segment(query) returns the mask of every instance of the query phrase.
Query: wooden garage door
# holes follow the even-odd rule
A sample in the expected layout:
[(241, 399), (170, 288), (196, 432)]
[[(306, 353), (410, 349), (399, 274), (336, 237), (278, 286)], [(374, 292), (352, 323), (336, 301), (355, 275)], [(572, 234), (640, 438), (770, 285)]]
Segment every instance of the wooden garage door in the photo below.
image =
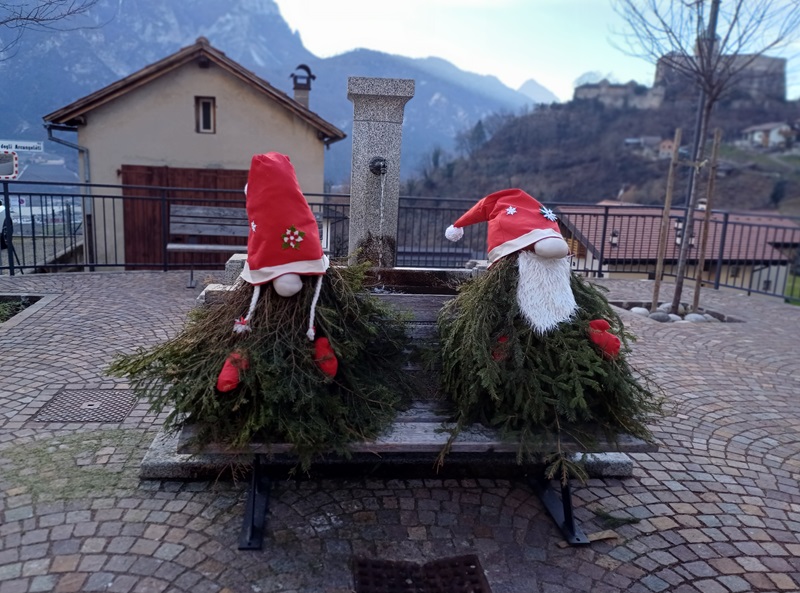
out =
[[(165, 253), (165, 243), (187, 241), (188, 237), (168, 236), (168, 212), (171, 204), (192, 204), (210, 206), (245, 207), (245, 199), (243, 189), (247, 181), (248, 170), (197, 169), (122, 165), (123, 201), (126, 269), (150, 269), (164, 267), (165, 260), (170, 268), (187, 268), (191, 265), (201, 268), (217, 269), (223, 266), (230, 254), (180, 253)], [(209, 238), (199, 240), (222, 244), (232, 244), (241, 243), (241, 238)]]

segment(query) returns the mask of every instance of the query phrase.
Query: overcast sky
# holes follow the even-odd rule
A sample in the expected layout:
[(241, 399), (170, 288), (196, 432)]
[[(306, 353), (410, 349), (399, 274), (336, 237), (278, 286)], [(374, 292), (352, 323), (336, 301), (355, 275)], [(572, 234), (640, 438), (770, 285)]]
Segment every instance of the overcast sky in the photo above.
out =
[[(643, 59), (627, 56), (612, 45), (616, 31), (622, 30), (622, 22), (612, 9), (610, 0), (399, 0), (392, 2), (381, 0), (276, 0), (282, 15), (292, 29), (300, 32), (305, 47), (318, 57), (328, 57), (357, 48), (366, 48), (411, 57), (435, 56), (446, 59), (461, 69), (482, 74), (493, 74), (509, 87), (516, 89), (531, 78), (546, 87), (562, 100), (571, 100), (575, 80), (586, 72), (598, 72), (603, 75), (611, 74), (616, 82), (635, 81), (651, 86), (655, 67)], [(790, 98), (796, 98), (800, 91), (790, 78)]]

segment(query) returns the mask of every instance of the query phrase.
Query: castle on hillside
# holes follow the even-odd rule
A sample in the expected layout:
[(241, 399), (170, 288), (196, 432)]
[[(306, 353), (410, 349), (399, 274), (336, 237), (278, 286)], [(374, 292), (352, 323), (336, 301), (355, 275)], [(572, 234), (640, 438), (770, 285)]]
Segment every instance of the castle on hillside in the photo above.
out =
[(610, 108), (658, 109), (664, 101), (665, 90), (664, 86), (655, 86), (651, 89), (632, 80), (624, 84), (614, 84), (604, 79), (597, 83), (586, 84), (575, 87), (573, 100), (592, 100), (597, 101)]
[[(657, 109), (666, 101), (673, 102), (688, 101), (694, 103), (697, 99), (696, 86), (674, 67), (675, 61), (691, 59), (686, 56), (677, 56), (673, 54), (661, 57), (657, 64), (653, 87), (647, 87), (633, 81), (623, 84), (614, 84), (606, 80), (595, 83), (582, 85), (575, 88), (573, 100), (593, 100), (612, 108)], [(737, 76), (735, 83), (726, 93), (726, 99), (733, 107), (767, 103), (773, 101), (786, 102), (786, 59), (760, 55), (737, 55), (729, 57), (729, 67), (741, 71)]]

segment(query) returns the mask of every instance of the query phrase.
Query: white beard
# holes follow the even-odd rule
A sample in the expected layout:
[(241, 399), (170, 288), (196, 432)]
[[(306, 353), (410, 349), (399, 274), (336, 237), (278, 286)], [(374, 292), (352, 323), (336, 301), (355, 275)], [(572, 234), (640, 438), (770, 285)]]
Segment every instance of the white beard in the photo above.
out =
[(530, 251), (520, 251), (518, 260), (519, 281), (517, 291), (517, 302), (524, 317), (537, 334), (543, 334), (553, 329), (560, 323), (573, 317), (578, 308), (570, 284), (571, 271), (568, 258), (549, 259), (543, 258)]

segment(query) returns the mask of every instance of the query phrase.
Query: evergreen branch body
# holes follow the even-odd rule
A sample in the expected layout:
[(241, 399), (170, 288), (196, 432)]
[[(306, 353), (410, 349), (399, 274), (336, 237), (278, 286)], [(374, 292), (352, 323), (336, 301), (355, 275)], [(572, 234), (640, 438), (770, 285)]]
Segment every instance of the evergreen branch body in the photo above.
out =
[[(252, 442), (292, 443), (305, 470), (316, 454), (333, 450), (345, 454), (348, 443), (373, 438), (389, 426), (408, 399), (408, 382), (403, 371), (407, 341), (403, 320), (394, 310), (362, 290), (367, 265), (328, 269), (316, 310), (316, 335), (327, 337), (339, 361), (338, 373), (332, 380), (315, 367), (313, 346), (306, 336), (310, 304), (317, 277), (306, 277), (300, 294), (289, 298), (279, 297), (269, 285), (264, 288), (251, 321), (252, 331), (240, 334), (232, 333), (233, 321), (246, 311), (254, 288), (243, 282), (223, 303), (196, 309), (190, 315), (184, 330), (176, 337), (156, 347), (116, 359), (108, 370), (111, 374), (128, 378), (137, 394), (148, 399), (154, 411), (171, 410), (165, 426), (174, 431), (189, 423), (197, 425), (199, 443), (218, 442), (240, 447)], [(231, 392), (221, 393), (215, 389), (216, 378), (231, 351), (241, 352), (248, 362), (248, 369), (240, 373), (241, 384)]]
[[(518, 276), (516, 254), (496, 262), (487, 273), (463, 286), (458, 296), (446, 304), (439, 317), (442, 392), (455, 405), (457, 425), (450, 442), (462, 427), (477, 422), (499, 428), (504, 436), (520, 440), (520, 460), (532, 458), (540, 442), (555, 442), (554, 451), (561, 456), (561, 438), (568, 435), (584, 445), (600, 435), (612, 439), (623, 432), (646, 440), (652, 439), (646, 423), (661, 413), (662, 399), (651, 385), (641, 383), (626, 359), (633, 336), (626, 331), (621, 320), (599, 289), (575, 275), (571, 276), (571, 285), (578, 307), (575, 317), (542, 336), (522, 318), (516, 299)], [(589, 339), (589, 321), (602, 318), (609, 322), (612, 332), (622, 340), (622, 352), (614, 359), (605, 358)]]

